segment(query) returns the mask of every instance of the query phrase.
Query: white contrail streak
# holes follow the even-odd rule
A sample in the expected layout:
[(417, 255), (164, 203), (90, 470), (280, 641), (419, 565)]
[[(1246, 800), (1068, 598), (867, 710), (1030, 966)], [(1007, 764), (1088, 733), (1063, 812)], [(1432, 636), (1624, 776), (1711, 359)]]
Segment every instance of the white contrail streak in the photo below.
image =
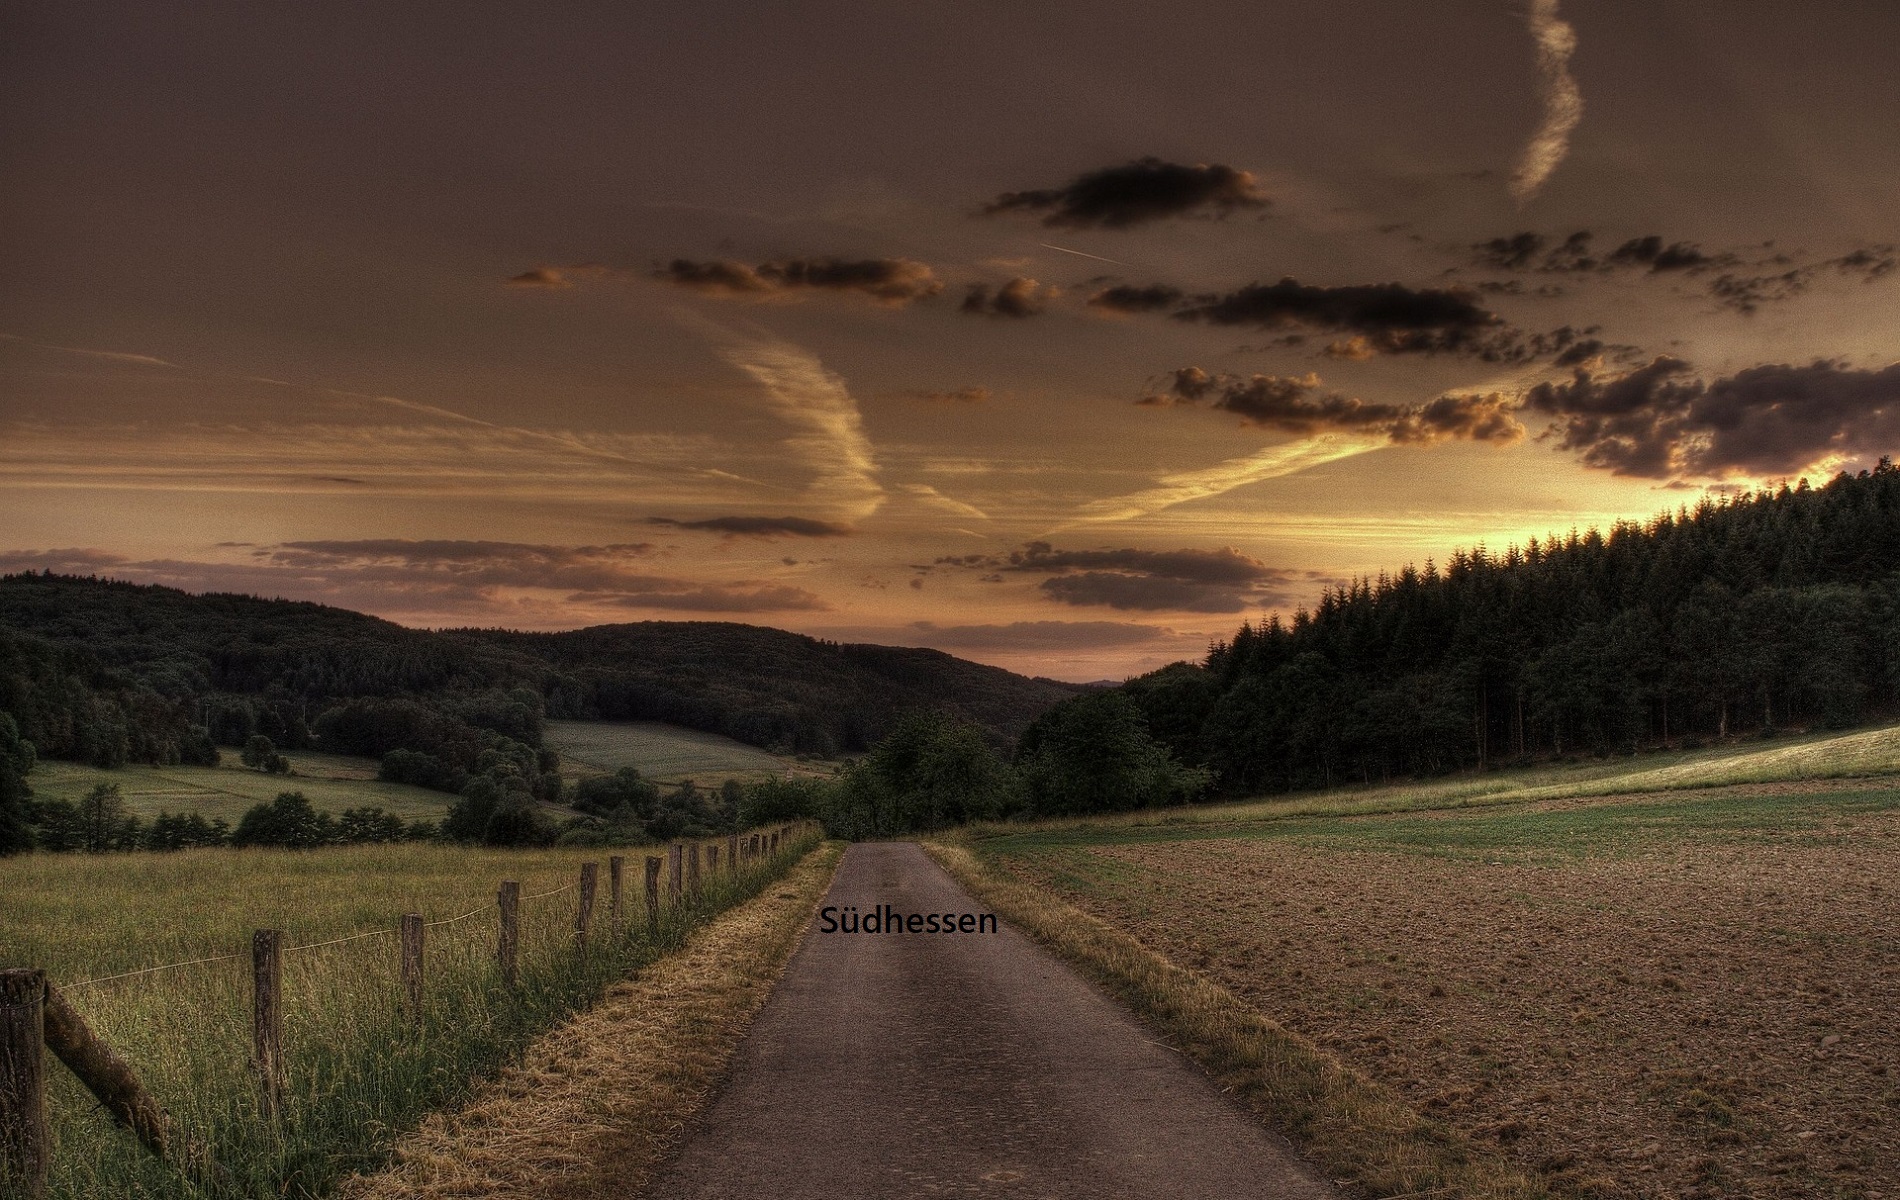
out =
[(1047, 243), (1038, 243), (1042, 247), (1117, 265), (1132, 265), (1120, 261)]
[(1157, 486), (1137, 493), (1090, 502), (1079, 509), (1074, 518), (1050, 533), (1080, 525), (1122, 521), (1144, 516), (1187, 502), (1212, 497), (1245, 485), (1302, 471), (1322, 464), (1389, 446), (1385, 438), (1354, 438), (1329, 434), (1303, 441), (1271, 446), (1246, 457), (1228, 460), (1208, 468), (1165, 475), (1156, 480)]
[(1577, 44), (1574, 28), (1558, 17), (1558, 0), (1531, 0), (1526, 22), (1536, 43), (1543, 116), (1540, 126), (1524, 148), (1511, 178), (1510, 191), (1520, 205), (1532, 198), (1567, 155), (1570, 136), (1584, 113), (1581, 93), (1567, 66)]

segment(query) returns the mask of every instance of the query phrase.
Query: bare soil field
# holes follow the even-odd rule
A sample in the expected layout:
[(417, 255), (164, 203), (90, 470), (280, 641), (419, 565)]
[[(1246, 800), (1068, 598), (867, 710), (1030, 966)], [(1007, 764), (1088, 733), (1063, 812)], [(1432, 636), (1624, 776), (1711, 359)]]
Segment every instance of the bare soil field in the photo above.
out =
[(1674, 795), (1567, 800), (1495, 810), (1281, 821), (1217, 830), (1097, 829), (996, 839), (980, 851), (990, 861), (1129, 931), (1154, 950), (1210, 979), (1466, 1134), (1494, 1144), (1561, 1194), (1610, 1197), (1826, 1197), (1900, 1200), (1900, 796), (1843, 783), (1722, 788)]

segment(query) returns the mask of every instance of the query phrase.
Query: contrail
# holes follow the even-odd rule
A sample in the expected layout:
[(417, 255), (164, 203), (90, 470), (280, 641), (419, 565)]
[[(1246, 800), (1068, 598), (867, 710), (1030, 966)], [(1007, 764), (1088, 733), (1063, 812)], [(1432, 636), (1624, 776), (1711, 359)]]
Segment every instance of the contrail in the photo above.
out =
[(1510, 191), (1520, 205), (1532, 198), (1567, 154), (1570, 136), (1584, 112), (1581, 93), (1567, 66), (1577, 44), (1574, 28), (1558, 17), (1558, 0), (1531, 0), (1526, 22), (1537, 45), (1537, 63), (1541, 78), (1539, 89), (1544, 111), (1541, 125), (1524, 148), (1511, 180)]
[(1070, 254), (1119, 265), (1132, 265), (1120, 261), (1062, 247), (1046, 243), (1039, 243), (1040, 246)]
[(1335, 460), (1387, 447), (1391, 443), (1385, 438), (1353, 438), (1329, 434), (1307, 440), (1272, 446), (1245, 457), (1228, 460), (1212, 467), (1162, 476), (1155, 487), (1137, 493), (1090, 502), (1082, 506), (1071, 520), (1049, 532), (1054, 532), (1080, 525), (1122, 521), (1144, 516), (1187, 502), (1212, 497), (1245, 485), (1295, 473)]

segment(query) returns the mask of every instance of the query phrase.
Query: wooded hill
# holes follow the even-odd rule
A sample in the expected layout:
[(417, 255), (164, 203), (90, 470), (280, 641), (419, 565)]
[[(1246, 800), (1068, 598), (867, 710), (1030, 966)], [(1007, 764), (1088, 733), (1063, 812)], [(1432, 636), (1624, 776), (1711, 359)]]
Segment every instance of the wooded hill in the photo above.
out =
[(1610, 753), (1804, 725), (1847, 726), (1900, 704), (1900, 472), (1885, 460), (1872, 472), (1704, 502), (1653, 519), (1513, 546), (1499, 554), (1480, 546), (1454, 553), (1448, 563), (1353, 581), (1286, 623), (1245, 624), (1230, 642), (1215, 645), (1203, 666), (1177, 665), (1125, 684), (1159, 738), (1185, 762), (1212, 767), (1226, 793), (1244, 793), (1426, 774), (1550, 754)]
[(777, 630), (728, 623), (648, 622), (545, 635), (479, 630), (427, 632), (324, 605), (231, 595), (192, 595), (173, 589), (66, 576), (26, 574), (0, 577), (0, 713), (10, 713), (41, 756), (98, 763), (207, 761), (215, 744), (238, 747), (260, 732), (282, 749), (309, 748), (382, 756), (394, 748), (429, 755), (454, 772), (480, 772), (483, 752), (514, 754), (540, 747), (542, 717), (652, 719), (723, 734), (770, 749), (827, 756), (864, 751), (910, 710), (939, 709), (974, 722), (1005, 746), (1048, 706), (1077, 692), (1075, 686), (1024, 677), (931, 650), (835, 644)]

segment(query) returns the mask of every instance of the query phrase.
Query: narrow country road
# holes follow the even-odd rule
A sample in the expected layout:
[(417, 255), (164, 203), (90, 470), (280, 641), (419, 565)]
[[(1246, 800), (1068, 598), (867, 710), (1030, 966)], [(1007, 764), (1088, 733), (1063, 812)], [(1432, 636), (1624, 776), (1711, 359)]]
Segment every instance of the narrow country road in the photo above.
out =
[[(1201, 1200), (1336, 1200), (1337, 1194), (1175, 1052), (1154, 1043), (1145, 1028), (1037, 946), (1007, 927), (982, 935), (827, 933), (816, 922), (738, 1052), (728, 1085), (650, 1189), (654, 1197), (771, 1197), (780, 1200), (986, 1195), (1032, 1198), (1180, 1197)], [(982, 907), (912, 843), (855, 844), (848, 850), (824, 904), (868, 913), (885, 904), (901, 913), (981, 913)]]

